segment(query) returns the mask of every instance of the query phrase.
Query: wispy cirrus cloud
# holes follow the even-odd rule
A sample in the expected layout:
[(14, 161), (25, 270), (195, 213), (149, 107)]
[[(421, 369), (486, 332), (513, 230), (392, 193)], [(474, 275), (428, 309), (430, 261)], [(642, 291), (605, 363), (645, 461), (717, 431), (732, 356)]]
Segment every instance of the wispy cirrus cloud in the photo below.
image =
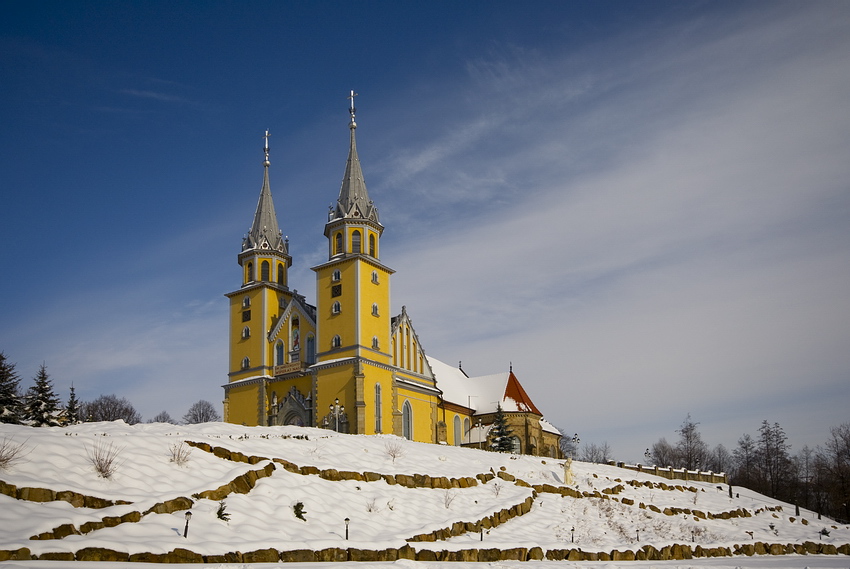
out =
[(120, 89), (119, 93), (145, 99), (151, 99), (164, 102), (174, 102), (185, 103), (189, 101), (179, 96), (166, 93), (148, 90), (128, 89)]

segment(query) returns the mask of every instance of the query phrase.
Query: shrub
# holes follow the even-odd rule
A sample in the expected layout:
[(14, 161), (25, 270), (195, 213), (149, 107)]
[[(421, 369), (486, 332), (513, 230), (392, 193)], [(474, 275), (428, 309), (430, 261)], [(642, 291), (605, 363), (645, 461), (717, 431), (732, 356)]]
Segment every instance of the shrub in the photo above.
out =
[(92, 448), (86, 447), (87, 457), (97, 473), (100, 477), (108, 479), (115, 473), (120, 465), (118, 458), (122, 449), (116, 446), (111, 442), (105, 444), (99, 441)]
[(301, 520), (306, 521), (304, 506), (303, 502), (299, 501), (293, 505), (293, 512), (296, 517)]
[(392, 440), (385, 443), (385, 451), (387, 455), (391, 458), (393, 463), (394, 463), (396, 459), (404, 456), (404, 448), (401, 442), (396, 440)]
[(24, 443), (16, 443), (7, 437), (4, 437), (0, 443), (0, 470), (6, 470), (10, 468), (15, 464), (23, 459), (28, 453), (24, 453)]
[(228, 522), (230, 521), (230, 514), (226, 512), (226, 504), (224, 500), (220, 500), (218, 508), (216, 514), (218, 519)]
[(172, 444), (170, 447), (170, 457), (169, 461), (175, 463), (179, 466), (185, 466), (188, 462), (192, 449), (182, 441), (181, 442)]

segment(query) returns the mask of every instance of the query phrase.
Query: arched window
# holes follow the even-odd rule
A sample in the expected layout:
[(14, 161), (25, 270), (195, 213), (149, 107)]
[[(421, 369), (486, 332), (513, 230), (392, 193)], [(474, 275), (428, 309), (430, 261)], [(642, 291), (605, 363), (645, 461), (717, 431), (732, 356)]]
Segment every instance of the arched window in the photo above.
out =
[(337, 282), (341, 281), (341, 274), (340, 270), (334, 270), (332, 274), (332, 281)]
[(454, 420), (454, 446), (461, 446), (462, 442), (462, 433), (461, 420), (459, 415), (455, 415)]
[(413, 440), (413, 429), (412, 406), (406, 399), (402, 407), (402, 423), (403, 437), (410, 440)]
[(376, 383), (375, 388), (375, 429), (376, 433), (382, 433), (382, 413), (381, 390), (381, 385)]
[(379, 277), (377, 271), (372, 271), (371, 279), (373, 284), (379, 284)]
[(242, 361), (242, 369), (244, 370), (249, 368), (250, 366), (250, 359), (246, 356)]
[(285, 361), (285, 354), (284, 345), (282, 341), (278, 341), (275, 346), (275, 365), (284, 365)]
[(334, 253), (335, 255), (343, 253), (343, 242), (342, 233), (338, 232), (335, 236), (334, 247)]
[(359, 230), (355, 230), (352, 234), (352, 253), (357, 254), (361, 253), (361, 234)]
[(376, 242), (374, 234), (370, 234), (369, 237), (369, 255), (373, 257), (376, 257)]
[(267, 283), (270, 279), (270, 265), (268, 261), (263, 261), (261, 265), (261, 280)]
[(332, 314), (339, 314), (341, 311), (341, 307), (340, 302), (337, 301), (333, 303), (332, 308)]
[(471, 426), (469, 417), (464, 418), (463, 427), (464, 438), (462, 439), (467, 443), (471, 442), (470, 437), (470, 428)]
[(277, 277), (277, 283), (280, 285), (285, 285), (285, 274), (284, 265), (281, 263), (278, 264)]
[(312, 334), (308, 336), (306, 342), (306, 348), (307, 352), (306, 356), (306, 360), (309, 365), (315, 363), (315, 338)]
[(243, 299), (242, 304), (243, 308), (249, 308), (251, 305), (251, 301), (250, 297), (246, 296)]
[(372, 315), (375, 316), (379, 316), (379, 312), (378, 305), (377, 303), (373, 303), (372, 308)]
[(243, 327), (242, 336), (243, 339), (247, 339), (250, 338), (250, 328), (247, 326)]
[(331, 347), (335, 349), (341, 347), (341, 338), (339, 335), (335, 335), (332, 340)]
[(251, 282), (254, 280), (253, 269), (253, 264), (249, 262), (246, 267), (246, 275), (245, 282)]
[(514, 436), (512, 437), (511, 438), (511, 446), (512, 444), (511, 452), (514, 454), (520, 454), (521, 452), (521, 442), (519, 438), (520, 437)]
[(378, 336), (374, 336), (372, 340), (372, 347), (374, 350), (378, 350), (380, 348)]

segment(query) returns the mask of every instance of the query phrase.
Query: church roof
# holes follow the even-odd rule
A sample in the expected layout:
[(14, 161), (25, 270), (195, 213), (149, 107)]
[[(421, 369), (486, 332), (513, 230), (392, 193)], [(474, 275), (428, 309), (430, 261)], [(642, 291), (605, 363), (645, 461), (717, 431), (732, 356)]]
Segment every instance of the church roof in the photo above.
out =
[(438, 387), (443, 393), (444, 400), (462, 406), (472, 408), (476, 414), (494, 413), (499, 403), (505, 412), (529, 412), (539, 415), (543, 415), (536, 407), (512, 371), (477, 377), (469, 377), (458, 367), (453, 367), (430, 356), (426, 356), (434, 374)]
[(350, 144), (348, 157), (336, 207), (332, 210), (331, 221), (335, 219), (348, 218), (364, 219), (379, 223), (378, 211), (369, 197), (357, 152), (355, 132), (357, 127), (355, 120), (355, 108), (353, 104), (355, 94), (352, 90), (350, 97), (351, 101), (350, 112), (351, 119), (349, 124), (350, 134)]
[(287, 254), (288, 247), (279, 228), (269, 183), (269, 153), (268, 140), (269, 134), (266, 130), (264, 151), (265, 153), (263, 182), (252, 224), (248, 234), (244, 239), (242, 249), (244, 251), (252, 249), (270, 249)]

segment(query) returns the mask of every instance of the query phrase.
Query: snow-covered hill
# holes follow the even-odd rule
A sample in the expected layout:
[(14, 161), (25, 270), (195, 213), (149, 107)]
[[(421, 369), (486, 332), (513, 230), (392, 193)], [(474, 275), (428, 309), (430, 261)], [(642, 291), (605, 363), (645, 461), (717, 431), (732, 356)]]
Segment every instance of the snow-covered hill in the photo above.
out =
[[(219, 423), (187, 426), (113, 423), (86, 423), (68, 428), (34, 428), (0, 424), (0, 439), (8, 450), (20, 447), (20, 456), (0, 472), (0, 560), (19, 559), (245, 562), (283, 560), (304, 561), (386, 560), (483, 561), (542, 559), (591, 560), (763, 554), (837, 553), (844, 566), (850, 559), (850, 529), (803, 510), (796, 517), (794, 507), (737, 487), (731, 499), (726, 486), (669, 480), (610, 466), (573, 462), (573, 484), (565, 485), (564, 461), (410, 442), (393, 436), (360, 436), (294, 427), (248, 427)], [(96, 457), (113, 459), (114, 472), (106, 479), (93, 466)], [(185, 539), (186, 510), (192, 513)]]

